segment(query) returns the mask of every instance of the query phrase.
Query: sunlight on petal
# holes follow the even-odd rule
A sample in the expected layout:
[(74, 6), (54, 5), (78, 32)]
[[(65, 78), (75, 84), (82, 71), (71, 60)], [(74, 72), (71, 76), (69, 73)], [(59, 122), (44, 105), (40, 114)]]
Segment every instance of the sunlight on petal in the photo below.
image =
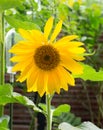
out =
[(63, 20), (59, 21), (54, 30), (53, 34), (51, 35), (50, 42), (53, 42), (57, 36), (60, 32), (62, 27), (62, 21)]
[(50, 33), (53, 26), (53, 17), (50, 17), (46, 23), (45, 27), (44, 28), (44, 35), (47, 40)]

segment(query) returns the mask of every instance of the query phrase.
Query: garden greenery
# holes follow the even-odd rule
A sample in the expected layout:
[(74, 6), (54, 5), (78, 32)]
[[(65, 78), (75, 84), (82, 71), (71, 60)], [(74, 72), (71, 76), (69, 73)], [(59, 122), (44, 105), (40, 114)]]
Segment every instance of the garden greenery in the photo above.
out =
[[(79, 0), (76, 1), (72, 0), (38, 0), (38, 2), (31, 0), (18, 0), (20, 1), (14, 0), (6, 0), (2, 1), (0, 1), (0, 130), (7, 130), (12, 129), (8, 124), (11, 117), (4, 115), (4, 108), (6, 104), (11, 103), (19, 103), (31, 109), (36, 112), (39, 112), (45, 115), (47, 118), (49, 125), (47, 123), (47, 130), (51, 130), (52, 122), (52, 115), (54, 120), (55, 120), (57, 124), (55, 129), (66, 130), (72, 129), (77, 130), (100, 130), (99, 127), (103, 127), (102, 123), (100, 123), (99, 119), (100, 115), (103, 119), (103, 99), (102, 95), (103, 91), (103, 61), (102, 57), (103, 53), (103, 49), (102, 42), (100, 38), (102, 36), (103, 22), (103, 18), (102, 13), (103, 5), (102, 7), (103, 2), (95, 0), (83, 0), (85, 1)], [(27, 97), (13, 91), (13, 85), (5, 83), (5, 74), (7, 68), (5, 58), (5, 47), (6, 39), (5, 41), (6, 34), (10, 32), (10, 30), (15, 29), (14, 33), (18, 35), (15, 41), (19, 41), (19, 39), (22, 39), (18, 32), (19, 28), (26, 30), (33, 30), (35, 29), (43, 32), (43, 29), (46, 22), (51, 16), (55, 17), (54, 26), (61, 20), (63, 21), (63, 28), (61, 34), (60, 32), (60, 37), (67, 35), (79, 35), (79, 41), (85, 43), (85, 48), (87, 51), (87, 55), (86, 53), (81, 55), (82, 57), (87, 56), (87, 59), (81, 65), (84, 69), (83, 74), (73, 74), (74, 78), (81, 78), (82, 80), (83, 87), (86, 89), (88, 85), (88, 79), (92, 83), (98, 83), (98, 92), (97, 101), (99, 108), (99, 117), (97, 116), (99, 122), (98, 127), (93, 124), (94, 118), (91, 113), (91, 118), (92, 122), (87, 122), (81, 123), (80, 118), (74, 118), (79, 120), (75, 127), (72, 123), (67, 121), (66, 119), (66, 123), (59, 122), (59, 116), (64, 116), (60, 114), (70, 113), (71, 108), (68, 104), (61, 105), (56, 108), (50, 105), (52, 99), (52, 95), (48, 95), (47, 100), (48, 106), (47, 108), (47, 104), (38, 104), (38, 106), (31, 100)], [(73, 116), (68, 116), (71, 118)]]

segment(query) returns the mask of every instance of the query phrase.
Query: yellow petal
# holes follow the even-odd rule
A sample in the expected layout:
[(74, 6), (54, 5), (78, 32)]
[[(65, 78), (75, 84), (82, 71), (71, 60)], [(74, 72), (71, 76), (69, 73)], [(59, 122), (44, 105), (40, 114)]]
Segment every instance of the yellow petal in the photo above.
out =
[(72, 55), (72, 58), (77, 61), (81, 61), (85, 60), (85, 57), (81, 56), (82, 55), (78, 55), (74, 54), (76, 55)]
[[(39, 46), (35, 45), (31, 45), (28, 43), (27, 45), (23, 44), (25, 45), (18, 43), (14, 45), (9, 51), (11, 53), (17, 54), (20, 55), (20, 54), (23, 55), (27, 56), (25, 55), (30, 55), (34, 54), (35, 49)], [(24, 52), (24, 50), (25, 50), (25, 51)]]
[(31, 92), (37, 92), (38, 91), (37, 88), (37, 82), (39, 77), (37, 76), (35, 81), (32, 87), (28, 87), (27, 91), (29, 92), (33, 91)]
[[(34, 66), (31, 71), (31, 74), (28, 76), (27, 81), (27, 91), (30, 92), (35, 91), (33, 90), (37, 91), (37, 86), (35, 85), (36, 83), (37, 85), (38, 75), (39, 74), (37, 69), (36, 71), (34, 68)], [(36, 88), (34, 88), (35, 86), (36, 86)]]
[(45, 93), (47, 91), (48, 83), (48, 73), (45, 73), (44, 76), (44, 83)]
[(66, 36), (60, 39), (56, 42), (55, 41), (55, 46), (61, 46), (64, 47), (62, 46), (67, 44), (72, 40), (77, 39), (79, 37), (76, 35), (69, 35), (71, 36)]
[(44, 94), (46, 90), (48, 81), (48, 76), (44, 71), (40, 71), (39, 76), (37, 83), (37, 90), (40, 96), (42, 97)]
[(59, 82), (59, 85), (58, 83), (59, 87), (59, 92), (61, 88), (62, 88), (67, 91), (68, 89), (68, 84), (67, 86), (68, 81), (67, 81), (65, 76), (63, 72), (62, 71), (63, 67), (59, 67), (56, 69), (57, 73), (56, 71)]
[(27, 63), (23, 62), (23, 63), (20, 62), (18, 63), (17, 64), (13, 66), (12, 70), (13, 72), (22, 71), (24, 69), (24, 65)]
[(72, 75), (66, 70), (62, 67), (59, 67), (58, 70), (59, 76), (61, 77), (62, 83), (61, 81), (62, 85), (62, 88), (66, 90), (68, 90), (67, 82), (69, 85), (75, 86), (73, 85), (75, 85), (75, 81)]
[(46, 42), (47, 42), (45, 37), (44, 37), (43, 33), (38, 30), (31, 30), (30, 33), (32, 35), (34, 43), (35, 42), (38, 46), (38, 44), (41, 45), (45, 43)]
[(75, 48), (68, 48), (69, 52), (75, 53), (76, 54), (80, 54), (85, 52), (86, 50), (82, 47), (77, 47)]
[(60, 53), (61, 54), (66, 54), (64, 55), (68, 54), (69, 56), (69, 57), (73, 55), (74, 56), (75, 55), (79, 56), (80, 55), (81, 57), (81, 53), (83, 57), (83, 54), (86, 50), (82, 47), (74, 47), (76, 46), (72, 47), (68, 45), (70, 44), (67, 45), (61, 46), (56, 47), (57, 49)]
[(47, 94), (53, 94), (55, 92), (60, 93), (60, 80), (56, 71), (56, 69), (52, 71), (49, 73), (48, 79), (48, 83)]
[(26, 66), (25, 67), (21, 73), (20, 77), (16, 80), (22, 82), (27, 79), (28, 75), (32, 74), (31, 73), (32, 68), (33, 64), (32, 62), (32, 64), (30, 63)]
[(56, 71), (52, 73), (54, 74), (52, 74), (54, 78), (53, 83), (54, 81), (55, 86), (54, 84), (55, 90), (59, 95), (61, 86), (60, 81), (61, 80), (57, 71), (57, 69), (54, 70)]
[(70, 58), (67, 56), (62, 56), (61, 58), (61, 62), (62, 66), (63, 66), (69, 70), (71, 72), (75, 74), (79, 74), (83, 73), (83, 67), (77, 62), (71, 58)]
[(26, 57), (25, 55), (23, 56), (15, 56), (10, 59), (10, 61), (14, 62), (18, 62), (23, 61), (30, 59), (30, 55), (29, 57)]
[(16, 81), (22, 82), (26, 80), (27, 76), (27, 72), (25, 72), (21, 73), (21, 75), (19, 77)]
[[(61, 56), (64, 55), (65, 56), (68, 55), (68, 57), (70, 57), (71, 59), (74, 59), (78, 61), (81, 61), (85, 59), (83, 56), (83, 54), (86, 50), (83, 47), (78, 47), (78, 46), (81, 46), (82, 44), (81, 42), (77, 42), (77, 44), (75, 42), (73, 42), (74, 43), (77, 45), (72, 46), (72, 45), (68, 43), (68, 44), (67, 44), (63, 46), (61, 45), (61, 46), (58, 46), (56, 47), (59, 52), (59, 53)], [(71, 42), (72, 43), (72, 42)], [(77, 46), (77, 47), (76, 46)]]
[(76, 47), (83, 46), (84, 44), (84, 43), (76, 41), (70, 41), (65, 45), (69, 45), (67, 46), (72, 48), (73, 46), (73, 48)]
[(45, 27), (44, 28), (44, 35), (47, 40), (50, 33), (53, 26), (53, 17), (50, 17), (46, 23)]
[(33, 37), (31, 36), (29, 31), (23, 29), (19, 29), (19, 32), (23, 38), (29, 40), (29, 41), (33, 41)]
[(54, 79), (51, 73), (50, 75), (49, 73), (48, 78), (48, 85), (46, 89), (46, 93), (49, 94), (53, 94), (55, 91), (54, 92), (55, 88)]
[(57, 36), (60, 32), (62, 27), (62, 21), (63, 20), (59, 21), (54, 30), (53, 34), (51, 35), (50, 42), (53, 42)]

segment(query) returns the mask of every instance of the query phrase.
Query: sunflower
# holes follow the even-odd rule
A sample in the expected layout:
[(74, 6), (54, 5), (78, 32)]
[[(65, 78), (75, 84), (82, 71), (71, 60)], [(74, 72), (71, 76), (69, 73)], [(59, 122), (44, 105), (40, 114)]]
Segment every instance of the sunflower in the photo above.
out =
[(58, 34), (60, 33), (62, 25), (62, 21), (59, 21), (56, 26), (52, 33), (51, 35), (51, 33), (53, 25), (53, 17), (50, 17), (46, 23), (45, 27), (44, 28), (44, 33), (38, 30), (29, 30), (19, 29), (19, 32), (24, 39), (13, 46), (9, 51), (11, 53), (16, 54), (10, 59), (12, 62), (16, 62), (16, 63), (13, 67), (12, 71), (15, 72), (21, 71), (19, 78), (16, 80), (22, 82), (26, 80), (27, 84), (27, 91), (30, 92), (32, 91), (35, 92), (37, 91), (42, 97), (44, 93), (48, 94), (52, 94), (56, 92), (59, 94), (60, 93), (60, 89), (62, 88), (67, 91), (68, 89), (68, 84), (72, 86), (75, 86), (75, 81), (72, 75), (73, 74), (79, 74), (83, 72), (83, 68), (81, 64), (79, 62), (85, 59), (83, 56), (85, 49), (82, 47), (83, 43), (75, 40), (75, 41), (73, 40), (79, 37), (77, 35), (73, 35), (65, 36), (57, 41), (55, 40)]

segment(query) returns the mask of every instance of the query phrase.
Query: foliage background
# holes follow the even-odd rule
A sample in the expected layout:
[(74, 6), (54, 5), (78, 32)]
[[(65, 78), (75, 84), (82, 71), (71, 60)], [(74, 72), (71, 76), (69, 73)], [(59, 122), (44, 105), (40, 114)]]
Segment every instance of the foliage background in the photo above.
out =
[[(94, 53), (94, 54), (88, 57), (85, 63), (92, 66), (93, 67), (87, 66), (85, 66), (85, 75), (78, 76), (74, 76), (77, 78), (81, 78), (84, 79), (80, 81), (85, 92), (86, 94), (87, 102), (84, 102), (86, 106), (86, 108), (89, 104), (88, 111), (92, 112), (91, 105), (91, 99), (89, 95), (87, 94), (89, 93), (88, 86), (94, 87), (93, 91), (94, 91), (98, 108), (97, 116), (96, 117), (92, 114), (90, 114), (90, 120), (95, 123), (94, 118), (97, 118), (96, 119), (96, 124), (101, 127), (103, 127), (103, 123), (101, 122), (101, 118), (103, 122), (103, 67), (103, 38), (102, 40), (103, 34), (103, 1), (99, 0), (78, 0), (74, 2), (74, 0), (38, 0), (38, 3), (33, 0), (9, 0), (9, 2), (9, 4), (7, 0), (3, 1), (0, 1), (0, 12), (4, 12), (5, 22), (5, 37), (8, 32), (11, 36), (10, 30), (15, 28), (16, 32), (14, 32), (15, 36), (13, 40), (13, 45), (21, 37), (17, 34), (18, 28), (31, 29), (41, 29), (43, 32), (43, 28), (46, 21), (51, 15), (55, 17), (56, 18), (55, 23), (56, 24), (58, 20), (62, 19), (63, 21), (63, 29), (59, 37), (63, 35), (70, 34), (74, 34), (79, 35), (80, 40), (85, 43), (85, 47), (89, 53)], [(20, 85), (21, 88), (25, 91), (26, 88), (24, 83), (24, 85)], [(10, 38), (13, 36), (9, 37), (9, 42), (11, 42)], [(80, 104), (83, 104), (82, 100)], [(90, 74), (91, 71), (91, 76)], [(97, 82), (92, 82), (95, 81)]]

